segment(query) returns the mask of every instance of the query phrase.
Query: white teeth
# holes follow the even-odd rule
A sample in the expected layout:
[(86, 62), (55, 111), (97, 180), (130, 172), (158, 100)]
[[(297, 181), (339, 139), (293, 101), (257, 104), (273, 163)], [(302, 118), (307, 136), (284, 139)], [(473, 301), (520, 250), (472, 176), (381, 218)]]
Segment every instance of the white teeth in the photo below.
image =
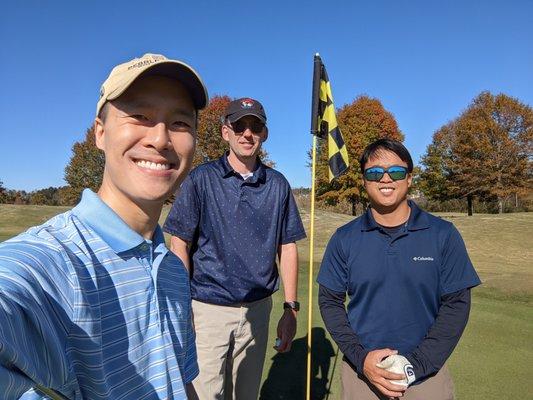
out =
[(142, 168), (150, 169), (155, 170), (166, 170), (170, 169), (170, 165), (165, 163), (165, 164), (156, 163), (148, 161), (142, 160), (140, 160), (135, 162), (136, 164)]
[(382, 188), (379, 190), (385, 193), (389, 193), (393, 191), (395, 189), (391, 188)]

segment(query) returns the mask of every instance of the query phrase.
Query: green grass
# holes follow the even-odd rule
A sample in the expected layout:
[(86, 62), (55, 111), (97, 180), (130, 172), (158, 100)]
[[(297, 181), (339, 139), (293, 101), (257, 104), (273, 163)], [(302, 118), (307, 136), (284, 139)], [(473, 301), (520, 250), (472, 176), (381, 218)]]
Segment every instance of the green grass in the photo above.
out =
[(16, 235), (32, 226), (42, 224), (50, 218), (69, 209), (71, 207), (38, 206), (32, 205), (12, 205), (0, 204), (0, 242)]
[[(469, 217), (463, 214), (448, 213), (440, 215), (456, 224), (463, 236), (471, 258), (483, 282), (482, 286), (474, 290), (472, 309), (469, 324), (449, 363), (454, 379), (457, 399), (513, 399), (532, 398), (527, 367), (533, 362), (533, 275), (532, 260), (533, 213), (524, 213), (497, 215), (476, 215)], [(296, 400), (304, 397), (306, 366), (306, 352), (309, 242), (305, 240), (299, 243), (300, 266), (299, 295), (303, 308), (299, 316), (297, 335), (291, 353), (278, 355), (271, 347), (274, 343), (277, 322), (282, 312), (281, 304), (283, 300), (280, 290), (274, 297), (274, 308), (271, 320), (269, 347), (263, 375), (262, 398)], [(314, 286), (313, 315), (314, 338), (313, 351), (316, 365), (323, 368), (313, 372), (314, 399), (339, 399), (340, 391), (339, 369), (341, 356), (335, 357), (336, 347), (327, 333), (321, 337), (325, 333), (316, 302), (316, 286)], [(58, 207), (20, 206), (0, 205), (0, 242), (64, 210)], [(352, 219), (348, 216), (318, 211), (315, 222), (315, 264), (314, 271), (316, 275), (325, 245), (336, 228)], [(302, 209), (303, 223), (309, 224), (309, 213)], [(331, 386), (330, 395), (324, 392)], [(162, 220), (168, 211), (165, 207)]]

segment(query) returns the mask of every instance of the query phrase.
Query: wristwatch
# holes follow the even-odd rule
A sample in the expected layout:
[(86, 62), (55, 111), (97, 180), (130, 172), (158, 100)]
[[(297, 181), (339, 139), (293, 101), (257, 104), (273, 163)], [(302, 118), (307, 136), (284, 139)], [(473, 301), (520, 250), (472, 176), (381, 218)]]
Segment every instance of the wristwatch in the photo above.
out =
[(283, 308), (286, 309), (290, 309), (295, 311), (299, 311), (300, 309), (300, 303), (297, 301), (291, 301), (289, 302), (284, 302), (283, 304)]

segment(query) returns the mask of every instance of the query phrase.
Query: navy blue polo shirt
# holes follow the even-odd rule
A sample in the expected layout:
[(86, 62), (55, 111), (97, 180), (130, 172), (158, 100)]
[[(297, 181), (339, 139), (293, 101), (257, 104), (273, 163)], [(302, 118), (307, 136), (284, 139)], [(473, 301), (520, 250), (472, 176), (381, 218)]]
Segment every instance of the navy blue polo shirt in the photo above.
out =
[(369, 350), (384, 348), (396, 349), (402, 354), (407, 354), (418, 346), (434, 322), (439, 309), (441, 296), (476, 286), (481, 283), (468, 256), (463, 240), (453, 224), (423, 211), (410, 201), (411, 212), (406, 226), (396, 234), (389, 235), (375, 222), (370, 209), (362, 216), (338, 229), (330, 240), (324, 255), (317, 281), (330, 290), (347, 293), (349, 297), (347, 312), (351, 327), (359, 337), (363, 346)]
[(278, 245), (297, 241), (305, 237), (305, 231), (289, 184), (282, 174), (260, 163), (252, 176), (245, 180), (229, 165), (226, 154), (219, 159), (199, 166), (192, 171), (181, 186), (163, 229), (170, 234), (192, 243), (190, 256), (192, 268), (191, 292), (192, 298), (203, 302), (226, 305), (256, 301), (269, 296), (279, 288), (279, 278), (276, 260)]

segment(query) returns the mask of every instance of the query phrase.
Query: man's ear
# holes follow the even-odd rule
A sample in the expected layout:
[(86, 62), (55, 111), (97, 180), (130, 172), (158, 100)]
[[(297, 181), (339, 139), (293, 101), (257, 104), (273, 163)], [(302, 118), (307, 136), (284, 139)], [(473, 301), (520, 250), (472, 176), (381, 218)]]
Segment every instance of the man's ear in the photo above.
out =
[(264, 142), (268, 139), (268, 135), (269, 131), (267, 126), (265, 126), (265, 133), (263, 137), (262, 138), (262, 142)]
[(104, 146), (105, 132), (104, 125), (103, 121), (99, 118), (97, 117), (94, 122), (94, 126), (95, 140), (96, 145), (100, 150), (104, 150)]
[(224, 124), (223, 123), (221, 130), (221, 134), (223, 139), (227, 142), (229, 142), (229, 131), (230, 129)]
[(412, 184), (412, 173), (409, 173), (407, 177), (408, 188), (410, 188)]

